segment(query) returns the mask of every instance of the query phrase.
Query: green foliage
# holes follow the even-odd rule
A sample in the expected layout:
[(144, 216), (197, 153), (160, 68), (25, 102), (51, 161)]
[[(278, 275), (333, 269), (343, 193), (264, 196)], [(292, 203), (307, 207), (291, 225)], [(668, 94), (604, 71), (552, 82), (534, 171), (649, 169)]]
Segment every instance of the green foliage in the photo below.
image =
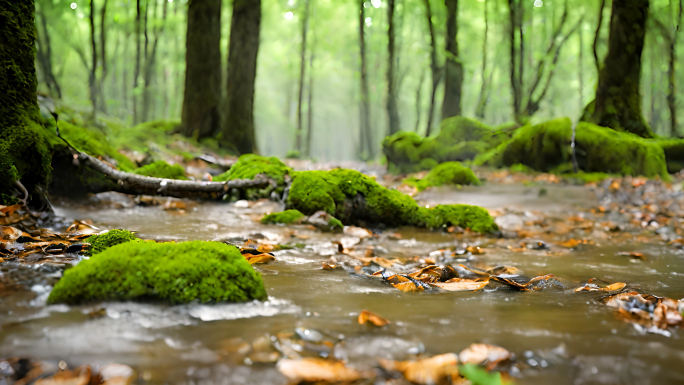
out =
[(253, 179), (258, 175), (263, 175), (276, 181), (281, 186), (284, 182), (284, 176), (292, 172), (292, 170), (275, 157), (264, 157), (254, 154), (245, 154), (240, 157), (237, 163), (232, 166), (228, 171), (215, 177), (213, 181), (224, 181), (244, 179)]
[(413, 177), (405, 179), (403, 182), (415, 187), (421, 191), (433, 186), (454, 185), (479, 185), (481, 184), (480, 180), (476, 177), (472, 170), (458, 162), (445, 162), (432, 169), (424, 178), (420, 179)]
[(85, 239), (86, 243), (90, 244), (90, 248), (87, 250), (86, 255), (95, 255), (113, 246), (138, 239), (132, 232), (125, 230), (114, 229), (105, 233), (97, 235), (93, 235)]
[(261, 219), (261, 224), (291, 224), (298, 223), (307, 216), (297, 210), (284, 210), (286, 211), (275, 213), (269, 214), (265, 216)]
[(124, 171), (132, 171), (137, 167), (134, 163), (124, 155), (117, 151), (116, 148), (109, 144), (106, 136), (101, 132), (96, 131), (96, 129), (77, 126), (68, 122), (60, 120), (58, 124), (61, 136), (65, 139), (78, 150), (95, 157), (108, 157), (116, 161), (118, 168)]
[(56, 284), (48, 299), (48, 303), (59, 303), (74, 304), (99, 300), (140, 300), (157, 299), (173, 303), (185, 303), (197, 300), (204, 303), (217, 301), (242, 302), (254, 299), (265, 300), (267, 296), (260, 274), (253, 269), (240, 253), (236, 247), (216, 242), (197, 241), (178, 243), (160, 243), (136, 240), (110, 247), (91, 259), (82, 261), (74, 267), (65, 271), (64, 275)]
[(493, 128), (485, 125), (475, 120), (459, 116), (449, 118), (442, 121), (439, 134), (435, 137), (423, 138), (412, 132), (399, 132), (383, 140), (383, 151), (387, 158), (389, 172), (396, 173), (416, 172), (421, 170), (430, 169), (440, 163), (452, 161), (460, 161), (473, 159), (477, 155), (497, 145), (509, 136), (502, 128)]
[(390, 190), (378, 184), (374, 179), (354, 170), (337, 169), (329, 171), (305, 171), (295, 173), (288, 197), (288, 206), (309, 215), (321, 210), (325, 211), (339, 219), (344, 224), (382, 224), (388, 226), (412, 225), (421, 227), (436, 228), (455, 225), (481, 232), (490, 232), (497, 229), (493, 220), (486, 210), (476, 206), (460, 205), (440, 205), (433, 209), (422, 208), (410, 197), (396, 190)]
[(185, 171), (182, 166), (178, 165), (171, 165), (166, 162), (162, 160), (154, 162), (150, 164), (139, 168), (133, 171), (135, 174), (159, 178), (185, 180), (189, 179), (185, 175)]
[(287, 152), (286, 157), (288, 159), (301, 159), (301, 154), (299, 151), (295, 150), (291, 150)]
[(510, 382), (504, 382), (501, 376), (501, 372), (488, 372), (483, 368), (477, 365), (471, 364), (465, 364), (459, 367), (459, 371), (462, 376), (469, 380), (472, 385), (503, 385), (510, 384)]

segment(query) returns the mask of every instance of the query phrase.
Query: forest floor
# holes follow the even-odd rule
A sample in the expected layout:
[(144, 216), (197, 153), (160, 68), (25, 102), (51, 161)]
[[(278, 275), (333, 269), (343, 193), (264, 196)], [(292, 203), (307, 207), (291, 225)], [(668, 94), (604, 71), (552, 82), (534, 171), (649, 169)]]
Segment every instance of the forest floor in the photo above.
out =
[[(47, 247), (17, 257), (8, 254), (0, 265), (0, 356), (0, 376), (29, 378), (87, 365), (107, 378), (130, 377), (137, 383), (283, 383), (311, 380), (370, 383), (448, 383), (454, 362), (479, 364), (519, 384), (659, 384), (684, 382), (682, 331), (684, 276), (684, 196), (681, 175), (669, 183), (632, 177), (610, 179), (586, 185), (572, 185), (554, 175), (514, 173), (506, 170), (476, 170), (483, 186), (433, 188), (419, 193), (405, 186), (399, 187), (424, 205), (455, 203), (477, 204), (490, 210), (501, 230), (500, 237), (481, 235), (456, 228), (434, 231), (413, 228), (367, 229), (347, 226), (342, 233), (323, 232), (307, 225), (276, 226), (260, 224), (261, 216), (284, 208), (276, 201), (222, 203), (104, 193), (82, 200), (54, 199), (56, 218), (46, 219), (5, 208), (3, 237), (39, 237), (35, 231), (68, 234), (73, 241), (93, 231), (117, 228), (133, 230), (140, 238), (164, 241), (215, 240), (271, 252), (272, 259), (253, 266), (262, 274), (269, 296), (268, 301), (239, 304), (193, 304), (172, 306), (156, 303), (109, 302), (78, 306), (46, 305), (46, 298), (65, 264), (80, 258), (69, 245)], [(386, 186), (397, 187), (401, 182), (379, 168), (359, 164), (343, 164), (374, 176)], [(452, 271), (465, 280), (448, 285), (421, 285), (414, 280), (426, 275), (445, 275)], [(371, 275), (381, 270), (414, 278), (406, 285)], [(333, 167), (297, 161), (290, 165), (299, 169)], [(91, 376), (80, 368), (64, 376), (64, 380)], [(499, 380), (469, 377), (474, 384), (495, 384)]]

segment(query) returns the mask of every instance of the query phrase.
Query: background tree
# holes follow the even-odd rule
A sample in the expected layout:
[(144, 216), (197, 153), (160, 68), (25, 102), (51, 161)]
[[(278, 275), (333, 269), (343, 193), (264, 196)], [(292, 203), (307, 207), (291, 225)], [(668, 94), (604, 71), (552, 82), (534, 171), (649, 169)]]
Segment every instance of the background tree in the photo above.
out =
[(257, 148), (255, 137), (254, 112), (254, 97), (261, 18), (261, 0), (234, 0), (230, 32), (230, 37), (228, 61), (228, 76), (225, 100), (225, 121), (218, 139), (223, 147), (233, 149), (240, 154), (256, 152)]
[(359, 150), (361, 159), (370, 159), (374, 157), (370, 120), (370, 97), (368, 81), (368, 72), (365, 30), (366, 21), (364, 9), (365, 0), (360, 0), (358, 21), (360, 60), (360, 105)]
[(219, 105), (221, 101), (221, 52), (220, 48), (221, 28), (221, 0), (191, 0), (188, 5), (186, 48), (185, 60), (186, 64), (184, 95), (182, 111), (182, 132), (187, 136), (198, 138), (204, 138), (209, 137), (220, 130), (220, 121)]
[(395, 52), (396, 45), (395, 26), (395, 0), (388, 0), (387, 4), (388, 26), (388, 53), (386, 78), (387, 86), (387, 101), (388, 123), (388, 130), (390, 136), (400, 130), (400, 123), (396, 97), (396, 85), (395, 64), (397, 60)]
[(461, 115), (461, 102), (463, 79), (463, 66), (459, 57), (458, 34), (458, 0), (445, 0), (447, 10), (447, 14), (445, 50), (446, 57), (445, 68), (445, 76), (444, 97), (442, 105), (442, 119), (454, 116)]
[(295, 146), (295, 150), (301, 153), (303, 152), (302, 137), (304, 135), (303, 122), (303, 115), (302, 111), (305, 88), (306, 56), (307, 37), (309, 25), (309, 12), (310, 14), (309, 0), (304, 0), (304, 16), (302, 20), (301, 33), (300, 62), (299, 87), (297, 109), (297, 125)]
[(654, 137), (653, 133), (643, 117), (640, 90), (641, 58), (644, 42), (646, 23), (648, 15), (649, 5), (649, 0), (623, 0), (613, 2), (611, 16), (608, 52), (599, 73), (599, 80), (595, 100), (587, 106), (582, 119), (603, 126), (634, 133), (643, 137)]

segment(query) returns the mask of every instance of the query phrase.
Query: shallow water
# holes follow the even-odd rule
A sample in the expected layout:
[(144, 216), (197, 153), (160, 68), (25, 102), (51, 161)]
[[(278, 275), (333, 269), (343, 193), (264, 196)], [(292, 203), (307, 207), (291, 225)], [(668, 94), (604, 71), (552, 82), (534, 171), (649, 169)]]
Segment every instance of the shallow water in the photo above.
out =
[[(60, 201), (56, 213), (69, 220), (91, 218), (101, 228), (125, 228), (137, 231), (140, 237), (163, 240), (221, 240), (236, 243), (248, 238), (259, 238), (281, 244), (304, 244), (297, 248), (275, 252), (277, 261), (255, 266), (262, 274), (271, 300), (263, 303), (171, 306), (151, 303), (106, 303), (83, 306), (45, 306), (45, 298), (61, 269), (49, 266), (3, 266), (0, 276), (22, 282), (25, 288), (0, 295), (0, 356), (26, 356), (50, 361), (65, 360), (71, 365), (117, 363), (132, 365), (148, 383), (286, 383), (273, 364), (238, 363), (225, 349), (237, 337), (249, 342), (267, 333), (271, 335), (300, 328), (318, 331), (335, 340), (344, 339), (331, 353), (360, 367), (373, 365), (377, 357), (404, 359), (419, 351), (434, 354), (459, 351), (475, 341), (499, 345), (515, 353), (521, 371), (514, 374), (518, 384), (684, 384), (684, 347), (681, 330), (671, 330), (671, 337), (643, 332), (617, 318), (613, 311), (595, 300), (601, 293), (573, 293), (572, 289), (588, 279), (628, 283), (628, 287), (676, 299), (684, 297), (684, 253), (666, 245), (607, 240), (569, 252), (556, 248), (515, 252), (497, 245), (494, 240), (407, 228), (381, 231), (379, 239), (363, 239), (359, 245), (373, 245), (387, 259), (428, 255), (432, 251), (465, 243), (481, 243), (487, 253), (470, 257), (467, 264), (515, 266), (529, 276), (555, 274), (562, 285), (537, 292), (518, 292), (493, 284), (478, 292), (442, 292), (404, 293), (379, 280), (341, 270), (323, 271), (320, 264), (336, 252), (330, 241), (358, 242), (351, 236), (318, 232), (304, 227), (263, 226), (256, 221), (262, 214), (281, 209), (275, 202), (260, 202), (249, 207), (243, 202), (236, 204), (206, 203), (191, 205), (183, 215), (155, 207), (109, 209)], [(584, 187), (546, 187), (547, 194), (539, 198), (539, 187), (487, 185), (459, 191), (442, 189), (420, 195), (422, 203), (476, 203), (491, 209), (514, 207), (550, 216), (592, 206), (596, 199)], [(372, 329), (357, 324), (356, 316), (364, 308), (393, 321), (387, 329)], [(640, 251), (649, 257), (643, 262), (615, 255), (619, 251)], [(87, 313), (102, 308), (101, 316), (93, 318)]]

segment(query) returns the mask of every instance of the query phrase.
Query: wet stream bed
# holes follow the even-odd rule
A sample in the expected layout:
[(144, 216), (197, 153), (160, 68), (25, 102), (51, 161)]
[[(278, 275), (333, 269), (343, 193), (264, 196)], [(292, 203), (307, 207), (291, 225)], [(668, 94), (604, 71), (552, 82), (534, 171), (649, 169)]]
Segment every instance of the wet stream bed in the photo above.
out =
[[(620, 318), (615, 310), (596, 300), (606, 292), (575, 293), (574, 289), (591, 279), (607, 284), (624, 281), (630, 289), (678, 300), (684, 296), (684, 252), (665, 237), (675, 238), (677, 225), (669, 224), (669, 236), (649, 222), (634, 225), (635, 214), (595, 212), (605, 197), (588, 187), (560, 185), (492, 184), (461, 190), (442, 188), (416, 196), (422, 204), (465, 203), (482, 205), (494, 213), (502, 228), (502, 238), (415, 229), (374, 229), (375, 236), (361, 239), (356, 232), (326, 233), (304, 226), (266, 226), (257, 221), (264, 214), (282, 209), (276, 202), (190, 203), (182, 213), (157, 206), (141, 207), (125, 200), (91, 203), (56, 201), (56, 213), (67, 224), (74, 220), (90, 218), (101, 229), (127, 228), (145, 240), (216, 240), (241, 245), (247, 238), (263, 243), (289, 245), (293, 248), (273, 252), (277, 260), (253, 266), (262, 274), (270, 300), (243, 304), (193, 304), (172, 306), (155, 303), (109, 302), (79, 306), (45, 305), (47, 294), (62, 272), (59, 263), (0, 263), (0, 357), (26, 357), (55, 363), (63, 359), (70, 366), (121, 363), (135, 368), (139, 383), (288, 383), (272, 363), (256, 362), (239, 347), (260, 339), (275, 339), (279, 333), (301, 333), (334, 341), (334, 346), (323, 347), (320, 354), (346, 360), (355, 367), (374, 368), (378, 358), (405, 360), (420, 354), (431, 355), (460, 351), (475, 342), (502, 346), (515, 355), (512, 376), (517, 384), (684, 384), (684, 346), (682, 329), (670, 328), (663, 333), (653, 333)], [(494, 282), (476, 292), (425, 291), (407, 294), (351, 265), (329, 271), (321, 268), (332, 256), (343, 266), (350, 257), (339, 252), (334, 240), (353, 250), (372, 250), (372, 256), (401, 261), (388, 270), (411, 271), (414, 261), (437, 259), (436, 264), (465, 265), (477, 267), (514, 266), (528, 276), (555, 275), (554, 284), (542, 290), (522, 292)], [(356, 317), (365, 309), (392, 321), (381, 329), (359, 324)], [(455, 252), (469, 246), (480, 247), (484, 254)], [(617, 197), (610, 204), (625, 204)]]

